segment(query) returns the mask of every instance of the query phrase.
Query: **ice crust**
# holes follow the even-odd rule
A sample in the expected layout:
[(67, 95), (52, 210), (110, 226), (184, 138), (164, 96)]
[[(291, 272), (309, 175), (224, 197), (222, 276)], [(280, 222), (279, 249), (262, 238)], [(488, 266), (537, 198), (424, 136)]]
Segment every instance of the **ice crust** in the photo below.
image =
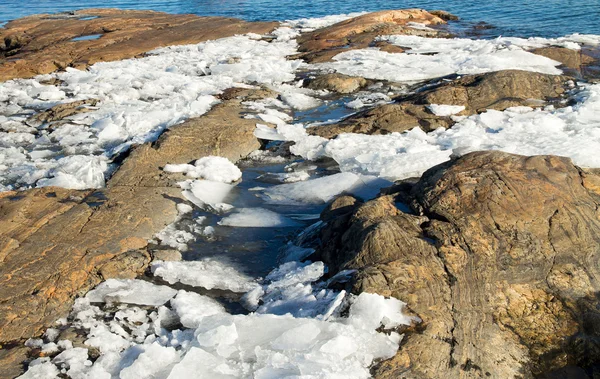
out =
[(335, 62), (320, 65), (325, 69), (333, 69), (341, 73), (354, 76), (361, 76), (367, 78), (412, 83), (454, 74), (478, 74), (495, 71), (513, 69), (552, 74), (562, 74), (561, 70), (557, 68), (561, 63), (525, 50), (533, 48), (556, 45), (578, 50), (580, 43), (597, 46), (600, 36), (572, 35), (556, 39), (534, 38), (525, 39), (500, 37), (493, 40), (478, 40), (459, 38), (450, 39), (442, 38), (430, 38), (406, 35), (381, 36), (380, 39), (402, 47), (411, 48), (405, 53), (389, 53), (373, 48), (343, 52), (334, 57)]
[[(286, 60), (286, 56), (295, 53), (295, 39), (279, 40), (270, 43), (247, 36), (235, 36), (204, 43), (158, 49), (143, 58), (93, 64), (86, 72), (70, 68), (62, 72), (26, 80), (20, 79), (4, 82), (0, 87), (0, 190), (54, 185), (77, 189), (102, 187), (110, 170), (110, 160), (114, 155), (127, 149), (132, 145), (154, 140), (163, 130), (189, 118), (205, 114), (218, 100), (214, 96), (231, 87), (245, 83), (274, 85), (293, 80), (295, 70), (302, 62)], [(88, 107), (88, 112), (69, 117), (67, 123), (54, 129), (27, 120), (34, 110), (45, 109), (55, 105), (84, 99), (96, 99), (100, 101), (96, 107)], [(63, 81), (60, 85), (40, 84), (49, 78)]]
[(151, 267), (152, 273), (156, 276), (160, 277), (171, 284), (179, 282), (188, 285), (196, 287), (201, 287), (209, 290), (214, 288), (236, 292), (245, 292), (251, 290), (257, 285), (253, 279), (237, 270), (233, 265), (227, 262), (209, 259), (198, 261), (182, 262), (160, 261), (154, 262)]
[[(281, 302), (289, 301), (290, 309), (295, 309), (296, 315), (288, 313), (274, 314), (260, 311), (246, 315), (231, 315), (211, 297), (181, 290), (170, 300), (171, 310), (162, 305), (152, 310), (123, 307), (113, 315), (91, 305), (87, 299), (79, 299), (71, 314), (75, 326), (89, 331), (86, 347), (63, 346), (62, 351), (52, 359), (40, 358), (32, 363), (22, 378), (57, 378), (60, 370), (71, 378), (244, 378), (302, 377), (313, 378), (368, 378), (370, 365), (377, 359), (386, 359), (395, 355), (401, 337), (392, 328), (416, 321), (402, 314), (404, 304), (397, 300), (366, 293), (356, 296), (330, 290), (330, 307), (321, 307), (322, 312), (300, 315), (303, 310), (294, 303), (298, 298), (280, 298)], [(316, 282), (324, 271), (323, 263), (287, 263), (271, 273), (263, 286), (267, 293), (266, 299), (271, 292), (291, 288), (289, 284), (321, 286)], [(94, 363), (90, 360), (87, 346), (98, 349), (100, 356)], [(345, 301), (348, 317), (340, 317), (329, 308), (339, 309)], [(167, 330), (165, 325), (183, 324), (183, 329)], [(378, 328), (389, 329), (389, 335), (376, 332)], [(323, 299), (317, 289), (314, 296), (324, 304)], [(305, 311), (318, 308), (307, 302)]]

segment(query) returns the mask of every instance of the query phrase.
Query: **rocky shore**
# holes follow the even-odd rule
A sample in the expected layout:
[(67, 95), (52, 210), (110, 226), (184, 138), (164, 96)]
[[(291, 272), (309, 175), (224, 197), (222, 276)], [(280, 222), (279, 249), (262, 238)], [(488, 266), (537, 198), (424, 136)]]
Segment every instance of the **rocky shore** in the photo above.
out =
[[(72, 189), (12, 181), (0, 195), (0, 377), (13, 378), (22, 374), (33, 359), (58, 356), (24, 341), (41, 337), (49, 344), (46, 330), (68, 315), (76, 300), (107, 279), (133, 279), (148, 275), (149, 266), (163, 251), (152, 241), (161, 230), (181, 218), (181, 204), (199, 206), (181, 187), (185, 173), (165, 171), (165, 166), (187, 164), (204, 157), (221, 156), (234, 163), (264, 153), (327, 162), (338, 172), (382, 178), (389, 183), (370, 199), (343, 188), (328, 199), (317, 226), (297, 245), (312, 252), (302, 260), (323, 261), (329, 269), (324, 280), (350, 272), (350, 280), (325, 287), (358, 295), (365, 293), (400, 299), (412, 321), (386, 332), (403, 334), (396, 355), (367, 367), (374, 378), (595, 377), (600, 374), (600, 173), (593, 160), (566, 142), (541, 141), (542, 147), (518, 152), (492, 143), (454, 146), (450, 137), (439, 137), (448, 153), (410, 170), (379, 152), (344, 152), (351, 138), (402, 138), (411, 132), (418, 141), (428, 141), (427, 134), (467, 129), (469, 120), (483, 123), (490, 134), (503, 131), (494, 122), (514, 123), (529, 112), (541, 119), (522, 122), (533, 129), (553, 116), (552, 130), (578, 117), (598, 129), (594, 114), (596, 93), (584, 86), (594, 79), (585, 68), (598, 63), (583, 50), (573, 50), (574, 41), (511, 42), (515, 48), (499, 49), (537, 56), (536, 67), (499, 67), (509, 56), (474, 74), (464, 70), (452, 74), (420, 72), (425, 79), (400, 81), (334, 69), (352, 54), (375, 51), (393, 64), (394, 57), (421, 48), (381, 36), (402, 36), (447, 40), (454, 36), (442, 26), (456, 17), (443, 11), (403, 10), (368, 13), (319, 28), (305, 29), (299, 24), (278, 29), (280, 23), (92, 8), (67, 15), (40, 15), (13, 21), (0, 30), (0, 81), (17, 86), (20, 79), (35, 78), (34, 87), (52, 86), (68, 94), (67, 98), (37, 98), (32, 102), (0, 93), (6, 111), (0, 115), (0, 129), (6, 136), (31, 132), (38, 140), (43, 133), (60, 129), (116, 99), (77, 98), (78, 92), (53, 73), (92, 70), (96, 63), (152, 56), (154, 50), (170, 46), (195, 44), (244, 34), (261, 49), (296, 40), (295, 51), (287, 57), (292, 78), (284, 80), (229, 74), (228, 68), (243, 70), (244, 59), (253, 59), (253, 51), (193, 69), (196, 76), (231, 75), (223, 84), (214, 84), (206, 110), (150, 130), (157, 138), (133, 138), (122, 147), (113, 141), (100, 145), (113, 168), (102, 188)], [(285, 111), (294, 114), (347, 98), (361, 102), (347, 118), (289, 130)], [(372, 139), (364, 145), (384, 148), (385, 141)], [(555, 155), (536, 153), (545, 147), (556, 150)], [(598, 131), (589, 133), (590, 144), (597, 142)], [(584, 126), (571, 126), (567, 139)], [(444, 53), (424, 52), (424, 60)], [(425, 150), (413, 160), (439, 151)], [(151, 105), (161, 94), (143, 100)], [(406, 152), (411, 146), (386, 149)], [(471, 134), (455, 138), (468, 142)], [(574, 107), (588, 103), (591, 110)], [(286, 141), (274, 146), (269, 140)], [(8, 107), (19, 105), (13, 114)]]

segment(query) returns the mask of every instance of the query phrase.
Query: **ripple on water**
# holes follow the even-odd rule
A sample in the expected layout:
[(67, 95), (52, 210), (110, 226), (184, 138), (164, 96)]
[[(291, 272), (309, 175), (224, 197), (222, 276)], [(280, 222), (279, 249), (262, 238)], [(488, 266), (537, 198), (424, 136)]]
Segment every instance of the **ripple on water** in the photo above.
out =
[(285, 2), (270, 0), (250, 0), (242, 2), (227, 0), (223, 1), (207, 0), (209, 1), (183, 0), (179, 1), (161, 0), (142, 1), (136, 0), (88, 0), (84, 2), (73, 0), (65, 0), (58, 2), (43, 0), (32, 2), (25, 7), (21, 0), (2, 0), (0, 7), (0, 25), (6, 21), (32, 14), (61, 12), (87, 8), (105, 7), (127, 9), (149, 9), (174, 13), (192, 13), (200, 15), (237, 17), (248, 20), (282, 20), (363, 11), (406, 8), (443, 9), (459, 15), (464, 21), (473, 23), (484, 21), (497, 27), (494, 31), (486, 34), (491, 37), (499, 35), (554, 37), (577, 32), (593, 34), (598, 33), (597, 20), (600, 15), (600, 2), (585, 0), (547, 0), (542, 3), (525, 0), (489, 0), (485, 2), (473, 0), (375, 0), (368, 2), (352, 0), (342, 2), (326, 0), (297, 0), (293, 2)]

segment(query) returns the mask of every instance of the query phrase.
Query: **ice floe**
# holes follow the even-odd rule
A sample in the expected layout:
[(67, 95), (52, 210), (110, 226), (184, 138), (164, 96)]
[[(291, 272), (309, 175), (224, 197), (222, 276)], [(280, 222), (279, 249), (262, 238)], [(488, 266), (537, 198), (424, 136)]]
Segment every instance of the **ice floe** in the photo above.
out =
[(125, 280), (109, 279), (99, 285), (85, 296), (91, 302), (114, 302), (143, 305), (162, 305), (171, 299), (178, 292), (167, 286), (159, 286), (142, 280), (134, 279)]
[(207, 259), (198, 261), (182, 262), (177, 262), (157, 261), (152, 264), (151, 269), (153, 274), (171, 284), (178, 282), (191, 286), (204, 288), (209, 290), (214, 288), (236, 292), (246, 292), (257, 286), (256, 282), (250, 277), (242, 273), (229, 263), (222, 261)]
[(195, 161), (194, 165), (188, 164), (169, 164), (164, 167), (164, 171), (169, 172), (177, 172), (184, 173), (188, 176), (194, 178), (201, 178), (212, 181), (227, 183), (235, 182), (241, 178), (242, 174), (238, 167), (226, 158), (215, 156), (206, 156)]

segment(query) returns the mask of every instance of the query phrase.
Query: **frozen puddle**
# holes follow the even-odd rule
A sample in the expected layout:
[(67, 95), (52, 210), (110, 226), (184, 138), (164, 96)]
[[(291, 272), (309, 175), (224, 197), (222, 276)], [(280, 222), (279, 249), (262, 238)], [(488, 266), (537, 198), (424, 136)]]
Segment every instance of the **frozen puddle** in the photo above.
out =
[[(39, 339), (29, 339), (26, 344), (45, 355), (31, 362), (24, 378), (367, 378), (372, 364), (394, 356), (400, 344), (402, 327), (421, 321), (404, 315), (402, 301), (366, 293), (357, 296), (328, 286), (348, 281), (352, 273), (345, 271), (331, 277), (322, 261), (314, 261), (314, 242), (322, 224), (318, 218), (326, 203), (342, 193), (369, 199), (396, 180), (420, 175), (428, 168), (470, 151), (495, 149), (524, 154), (555, 154), (568, 156), (581, 166), (600, 167), (600, 84), (573, 86), (574, 105), (559, 109), (550, 106), (537, 110), (521, 107), (458, 118), (459, 107), (440, 104), (430, 105), (431, 112), (455, 118), (456, 126), (427, 133), (419, 129), (386, 135), (344, 134), (333, 140), (308, 135), (305, 128), (312, 124), (322, 126), (364, 108), (392, 101), (390, 97), (416, 82), (447, 75), (485, 72), (511, 68), (558, 74), (558, 62), (529, 53), (525, 49), (556, 44), (577, 50), (581, 43), (598, 44), (600, 37), (572, 35), (561, 39), (501, 39), (486, 41), (462, 39), (427, 39), (409, 36), (381, 36), (391, 43), (411, 49), (407, 53), (392, 54), (373, 49), (343, 52), (333, 63), (310, 66), (284, 58), (296, 52), (295, 38), (299, 33), (341, 21), (349, 15), (291, 21), (275, 31), (276, 39), (270, 43), (255, 35), (237, 36), (190, 46), (159, 49), (142, 59), (96, 64), (86, 72), (71, 70), (30, 80), (9, 81), (0, 86), (0, 191), (57, 184), (69, 188), (101, 188), (113, 167), (110, 159), (133, 144), (154, 140), (166, 128), (208, 111), (218, 100), (215, 95), (232, 86), (269, 85), (282, 96), (244, 103), (257, 124), (254, 136), (270, 142), (266, 151), (257, 151), (237, 166), (222, 157), (203, 157), (190, 164), (167, 165), (164, 172), (186, 174), (179, 184), (186, 201), (177, 206), (179, 217), (154, 236), (153, 249), (183, 257), (183, 261), (154, 261), (148, 278), (132, 280), (108, 280), (77, 300), (68, 318), (60, 320)], [(308, 90), (295, 80), (300, 68), (304, 71), (322, 69), (400, 83), (391, 93), (381, 82), (352, 96), (333, 97), (328, 92)], [(100, 102), (71, 117), (58, 128), (50, 122), (32, 122), (34, 113), (58, 104), (95, 98)], [(48, 79), (63, 81), (58, 87), (40, 83)]]
[(90, 35), (73, 38), (71, 41), (74, 42), (81, 41), (94, 40), (98, 39), (103, 35), (101, 34), (92, 34), (94, 35)]

